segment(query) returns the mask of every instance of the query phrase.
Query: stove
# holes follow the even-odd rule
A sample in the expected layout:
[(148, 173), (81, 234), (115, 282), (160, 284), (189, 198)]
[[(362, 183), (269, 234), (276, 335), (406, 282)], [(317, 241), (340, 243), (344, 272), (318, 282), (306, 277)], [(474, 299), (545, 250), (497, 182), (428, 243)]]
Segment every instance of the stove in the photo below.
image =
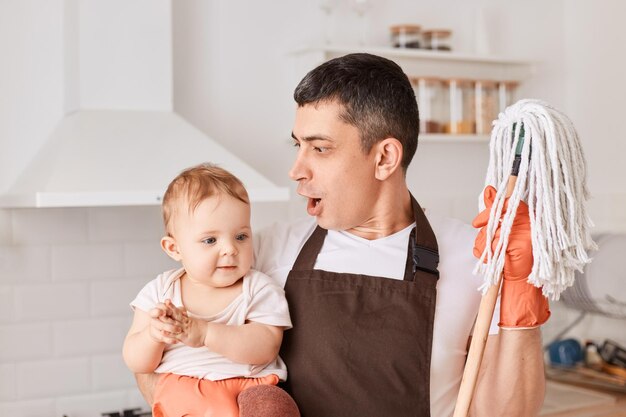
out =
[(151, 411), (144, 411), (140, 408), (133, 408), (131, 409), (125, 409), (120, 412), (111, 412), (101, 413), (101, 417), (151, 417), (152, 415)]

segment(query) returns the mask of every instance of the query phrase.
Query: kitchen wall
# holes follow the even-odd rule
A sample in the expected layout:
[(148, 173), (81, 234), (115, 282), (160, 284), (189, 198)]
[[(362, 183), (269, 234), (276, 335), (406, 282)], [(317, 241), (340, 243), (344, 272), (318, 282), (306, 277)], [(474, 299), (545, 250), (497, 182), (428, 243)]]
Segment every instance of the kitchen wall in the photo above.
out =
[(626, 144), (622, 122), (624, 118), (624, 98), (626, 94), (626, 83), (622, 82), (626, 67), (626, 56), (623, 52), (626, 41), (626, 35), (621, 18), (626, 12), (626, 3), (619, 0), (602, 0), (594, 4), (581, 0), (564, 1), (564, 23), (565, 58), (562, 64), (565, 87), (565, 109), (575, 123), (582, 139), (589, 166), (589, 182), (593, 197), (594, 218), (599, 230), (626, 230), (626, 177), (620, 156), (626, 153)]
[[(455, 0), (425, 1), (394, 0), (376, 1), (366, 15), (370, 45), (385, 45), (388, 41), (388, 26), (410, 21), (427, 27), (449, 27), (454, 30), (453, 45), (457, 51), (472, 53), (476, 51), (528, 59), (536, 63), (536, 73), (520, 88), (519, 97), (542, 98), (568, 113), (579, 130), (589, 163), (589, 182), (593, 197), (588, 205), (599, 230), (626, 230), (626, 181), (621, 180), (619, 159), (610, 157), (608, 150), (622, 150), (625, 142), (613, 139), (620, 110), (618, 99), (626, 94), (626, 86), (616, 81), (626, 69), (626, 57), (618, 53), (625, 35), (617, 20), (626, 10), (626, 4), (618, 0), (604, 0), (593, 4), (583, 1), (546, 1), (504, 2), (493, 0)], [(192, 0), (173, 4), (174, 51), (175, 55), (174, 108), (201, 129), (211, 135), (278, 184), (291, 185), (286, 175), (292, 158), (289, 136), (294, 113), (293, 90), (304, 73), (296, 67), (293, 51), (300, 45), (322, 43), (326, 21), (316, 2), (280, 0), (268, 4), (264, 2)], [(469, 220), (476, 210), (476, 195), (482, 186), (488, 156), (485, 145), (422, 143), (408, 177), (412, 190), (424, 205), (445, 214)], [(330, 19), (332, 42), (338, 45), (354, 45), (358, 42), (359, 19), (346, 2), (339, 2)]]
[(0, 256), (0, 416), (98, 416), (99, 412), (112, 411), (141, 404), (132, 376), (125, 367), (120, 354), (121, 344), (131, 318), (128, 301), (155, 274), (174, 265), (160, 251), (158, 242), (161, 230), (158, 207), (140, 207), (134, 208), (81, 209), (22, 209), (2, 212)]
[[(120, 348), (131, 316), (127, 304), (141, 286), (157, 273), (173, 265), (157, 247), (161, 231), (158, 207), (122, 207), (114, 208), (42, 209), (0, 209), (0, 416), (96, 416), (103, 411), (143, 405), (130, 374), (121, 361)], [(411, 22), (454, 29), (454, 48), (470, 53), (477, 49), (539, 61), (535, 77), (524, 86), (523, 95), (545, 98), (568, 113), (578, 127), (589, 159), (589, 180), (594, 196), (590, 206), (600, 230), (626, 230), (626, 184), (616, 155), (624, 154), (624, 141), (618, 140), (621, 99), (626, 93), (620, 74), (626, 73), (626, 57), (616, 52), (626, 43), (619, 19), (626, 11), (626, 5), (619, 0), (599, 0), (592, 5), (584, 0), (502, 2), (494, 0), (376, 1), (367, 16), (371, 44), (385, 44), (389, 24)], [(293, 153), (288, 140), (294, 111), (291, 94), (301, 76), (289, 54), (297, 45), (321, 42), (325, 18), (315, 1), (188, 0), (173, 3), (174, 109), (276, 183), (289, 185), (286, 175)], [(68, 107), (61, 87), (63, 77), (70, 76), (60, 59), (65, 2), (61, 0), (10, 0), (0, 2), (0, 52), (8, 64), (0, 67), (0, 192), (10, 185)], [(408, 177), (414, 194), (431, 210), (468, 220), (473, 216), (487, 161), (486, 146), (474, 144), (463, 145), (422, 143)], [(357, 16), (342, 2), (331, 20), (334, 42), (354, 45), (359, 29)], [(257, 204), (253, 210), (256, 227), (304, 213), (296, 197), (289, 205)], [(555, 310), (565, 313), (554, 316), (545, 330), (551, 335), (568, 322), (568, 312), (558, 305)], [(577, 335), (588, 337), (598, 318), (588, 319), (577, 328)], [(478, 21), (484, 21), (488, 44), (477, 43)], [(601, 328), (618, 333), (624, 322), (612, 321)]]
[(0, 192), (5, 191), (44, 142), (64, 113), (64, 97), (63, 80), (64, 74), (62, 30), (63, 32), (64, 0), (42, 1), (36, 0), (14, 1), (0, 1), (0, 48), (3, 63), (0, 67), (0, 147)]
[[(0, 210), (0, 416), (66, 416), (70, 417), (97, 416), (102, 412), (145, 406), (132, 378), (121, 357), (121, 346), (132, 317), (129, 303), (144, 284), (161, 272), (176, 266), (161, 250), (159, 244), (162, 228), (159, 206), (145, 207)], [(255, 231), (277, 218), (286, 216), (281, 204), (256, 203), (253, 210), (252, 224)]]
[[(521, 86), (518, 97), (535, 97), (548, 101), (569, 115), (578, 129), (588, 162), (588, 182), (592, 195), (587, 207), (596, 225), (595, 233), (626, 232), (626, 184), (619, 159), (612, 154), (622, 155), (626, 142), (618, 137), (626, 85), (619, 81), (626, 70), (626, 55), (620, 53), (626, 40), (620, 19), (626, 11), (626, 4), (620, 0), (602, 0), (594, 4), (584, 0), (505, 2), (494, 0), (454, 0), (430, 1), (392, 0), (387, 2), (375, 1), (366, 15), (370, 45), (384, 45), (387, 41), (387, 28), (392, 24), (414, 22), (427, 27), (449, 27), (454, 30), (453, 45), (455, 50), (525, 58), (536, 63), (535, 74)], [(289, 136), (294, 112), (293, 89), (304, 73), (298, 72), (292, 52), (300, 44), (321, 44), (326, 22), (315, 2), (276, 1), (270, 13), (267, 4), (242, 1), (195, 1), (174, 3), (174, 49), (181, 52), (176, 60), (174, 108), (201, 129), (217, 138), (279, 184), (290, 184), (286, 174), (292, 160)], [(477, 144), (421, 143), (407, 177), (412, 191), (424, 206), (436, 212), (469, 221), (476, 213), (476, 195), (482, 186), (488, 158), (486, 146)], [(339, 2), (329, 21), (332, 44), (353, 46), (358, 40), (359, 20), (345, 2)], [(590, 315), (568, 334), (576, 337), (600, 340), (608, 334), (626, 344), (623, 334), (623, 321)], [(579, 313), (554, 302), (554, 316), (545, 328), (545, 339), (549, 340), (571, 322)], [(295, 200), (290, 211), (294, 214), (301, 208)], [(194, 50), (211, 51), (209, 55), (193, 54)], [(200, 4), (206, 13), (193, 13)], [(257, 158), (269, 154), (273, 158)]]

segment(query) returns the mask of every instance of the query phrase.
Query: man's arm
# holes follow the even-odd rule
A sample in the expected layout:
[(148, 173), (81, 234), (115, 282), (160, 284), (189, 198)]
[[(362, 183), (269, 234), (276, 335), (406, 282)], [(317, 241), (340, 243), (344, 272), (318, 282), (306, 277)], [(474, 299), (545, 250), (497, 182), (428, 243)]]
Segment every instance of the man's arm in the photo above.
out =
[(143, 397), (148, 405), (152, 406), (153, 402), (153, 397), (158, 378), (158, 374), (151, 373), (149, 374), (135, 374), (136, 381), (139, 389)]
[(541, 342), (541, 332), (539, 327), (534, 329), (516, 330), (501, 329), (499, 335), (489, 336), (487, 343), (471, 408), (470, 415), (474, 417), (499, 417), (503, 416), (512, 417), (528, 417), (537, 416), (542, 406), (545, 392), (544, 363)]
[[(549, 305), (541, 290), (528, 283), (528, 277), (532, 270), (533, 262), (530, 221), (528, 207), (525, 202), (520, 202), (510, 231), (502, 277), (499, 330), (498, 336), (490, 336), (487, 342), (479, 374), (470, 414), (477, 417), (501, 416), (514, 417), (530, 417), (538, 415), (543, 402), (545, 387), (540, 325), (546, 322), (550, 316)], [(496, 191), (493, 187), (487, 186), (484, 194), (486, 209), (473, 220), (474, 227), (482, 227), (475, 240), (474, 255), (480, 258), (488, 243), (486, 230)], [(500, 234), (499, 226), (491, 243), (492, 250), (496, 249)], [(505, 200), (505, 210), (509, 200)]]

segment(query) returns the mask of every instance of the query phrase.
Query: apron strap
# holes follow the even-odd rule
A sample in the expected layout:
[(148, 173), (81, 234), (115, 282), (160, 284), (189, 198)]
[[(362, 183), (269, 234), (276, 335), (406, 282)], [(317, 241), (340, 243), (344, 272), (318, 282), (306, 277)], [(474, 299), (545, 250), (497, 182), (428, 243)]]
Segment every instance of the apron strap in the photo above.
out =
[[(407, 257), (404, 280), (413, 281), (417, 281), (424, 275), (434, 277), (435, 281), (440, 277), (437, 268), (439, 260), (437, 241), (433, 231), (422, 209), (411, 194), (411, 202), (416, 226), (411, 232), (408, 244)], [(313, 270), (318, 254), (322, 247), (328, 231), (317, 225), (312, 234), (306, 242), (300, 252), (293, 266), (292, 270)]]
[(302, 248), (291, 270), (313, 270), (318, 254), (322, 247), (328, 231), (317, 225), (314, 231)]
[(437, 269), (439, 261), (438, 246), (435, 235), (425, 215), (423, 210), (412, 195), (410, 195), (414, 218), (416, 225), (411, 232), (409, 239), (407, 253), (407, 257), (404, 280), (416, 282), (423, 279), (433, 279), (437, 281), (439, 277), (439, 273)]

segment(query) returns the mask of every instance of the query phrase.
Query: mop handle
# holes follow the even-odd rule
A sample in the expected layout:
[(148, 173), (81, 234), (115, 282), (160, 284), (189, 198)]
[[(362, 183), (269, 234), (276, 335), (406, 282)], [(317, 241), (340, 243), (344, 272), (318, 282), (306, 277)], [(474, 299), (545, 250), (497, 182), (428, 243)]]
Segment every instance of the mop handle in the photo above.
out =
[[(465, 417), (468, 415), (478, 376), (493, 315), (502, 280), (501, 275), (497, 283), (489, 288), (486, 294), (482, 297), (472, 336), (470, 347), (453, 416), (454, 417)], [(507, 186), (506, 197), (510, 197), (513, 191), (518, 176), (510, 175)]]

